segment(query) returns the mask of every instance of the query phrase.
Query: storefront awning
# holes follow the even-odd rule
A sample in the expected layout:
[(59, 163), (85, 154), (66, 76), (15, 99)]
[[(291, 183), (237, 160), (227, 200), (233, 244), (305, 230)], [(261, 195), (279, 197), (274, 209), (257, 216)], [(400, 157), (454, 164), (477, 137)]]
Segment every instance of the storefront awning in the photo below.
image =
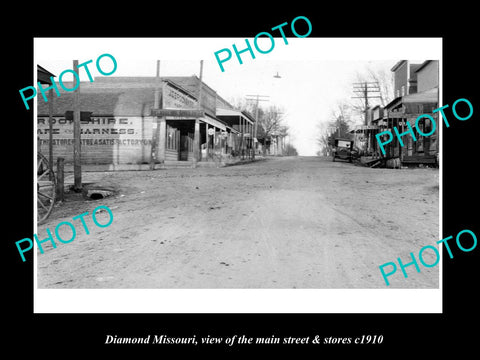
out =
[(352, 133), (360, 133), (369, 130), (377, 130), (380, 128), (376, 125), (357, 125), (354, 129), (349, 132)]
[(422, 92), (414, 93), (407, 95), (403, 96), (402, 101), (404, 103), (437, 103), (438, 101), (438, 88), (434, 88)]
[(213, 118), (207, 114), (204, 115), (206, 116), (201, 117), (200, 120), (208, 124), (216, 127), (224, 131), (226, 131), (227, 128), (225, 124), (214, 118)]
[(216, 111), (216, 116), (229, 116), (242, 117), (246, 120), (252, 124), (254, 124), (255, 120), (250, 116), (246, 113), (242, 111), (233, 109), (229, 109), (217, 108)]
[(212, 117), (203, 110), (201, 109), (152, 109), (151, 113), (153, 117), (154, 116), (162, 116), (169, 120), (192, 120), (198, 119), (203, 122), (218, 128), (226, 132), (226, 125), (217, 119)]

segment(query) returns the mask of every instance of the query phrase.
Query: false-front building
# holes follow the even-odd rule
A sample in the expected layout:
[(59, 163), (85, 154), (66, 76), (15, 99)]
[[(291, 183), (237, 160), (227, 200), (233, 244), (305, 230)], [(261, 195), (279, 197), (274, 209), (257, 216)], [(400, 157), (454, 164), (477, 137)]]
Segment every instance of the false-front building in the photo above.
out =
[[(92, 82), (82, 82), (80, 86), (79, 109), (81, 116), (81, 163), (99, 169), (129, 169), (159, 167), (170, 164), (186, 163), (194, 165), (214, 161), (223, 163), (252, 156), (252, 131), (255, 121), (253, 117), (247, 113), (236, 110), (212, 89), (195, 76), (187, 77), (113, 77), (97, 78)], [(74, 106), (72, 93), (62, 92), (60, 96), (53, 99), (53, 112), (51, 128), (49, 124), (49, 104), (38, 98), (37, 122), (38, 148), (44, 155), (48, 154), (49, 131), (52, 131), (53, 158), (63, 157), (67, 165), (73, 163), (73, 116)]]

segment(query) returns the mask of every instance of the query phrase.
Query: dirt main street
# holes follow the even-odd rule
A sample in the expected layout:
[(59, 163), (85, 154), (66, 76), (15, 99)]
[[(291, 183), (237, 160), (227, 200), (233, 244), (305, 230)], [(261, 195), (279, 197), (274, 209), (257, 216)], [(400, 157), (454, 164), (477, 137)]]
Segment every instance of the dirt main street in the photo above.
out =
[[(408, 253), (413, 252), (418, 260), (418, 251), (425, 245), (434, 245), (439, 238), (439, 206), (438, 169), (372, 169), (315, 157), (273, 158), (244, 165), (221, 168), (173, 169), (169, 170), (114, 172), (97, 174), (100, 184), (117, 188), (114, 196), (94, 201), (68, 201), (56, 208), (47, 222), (38, 228), (38, 239), (46, 238), (46, 227), (53, 231), (61, 221), (70, 221), (76, 226), (76, 239), (67, 245), (57, 241), (57, 248), (44, 244), (45, 254), (37, 253), (38, 288), (387, 288), (378, 267), (399, 257), (406, 263), (411, 261)], [(439, 288), (439, 267), (424, 268), (418, 274), (413, 266), (408, 266), (406, 280), (399, 269), (390, 278), (390, 288)], [(110, 227), (102, 228), (95, 226), (90, 215), (84, 217), (91, 234), (86, 234), (79, 220), (72, 221), (72, 217), (93, 209), (103, 204), (112, 209), (114, 220)], [(424, 252), (425, 263), (433, 263), (434, 259)]]

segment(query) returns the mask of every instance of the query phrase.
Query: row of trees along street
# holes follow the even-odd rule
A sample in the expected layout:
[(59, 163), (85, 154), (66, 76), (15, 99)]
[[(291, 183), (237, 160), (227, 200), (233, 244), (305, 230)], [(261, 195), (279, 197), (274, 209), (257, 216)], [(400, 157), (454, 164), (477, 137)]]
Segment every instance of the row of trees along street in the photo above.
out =
[(351, 92), (355, 95), (348, 98), (339, 99), (333, 109), (327, 121), (321, 120), (318, 125), (317, 143), (320, 149), (317, 153), (318, 156), (330, 156), (335, 138), (344, 138), (348, 139), (352, 138), (352, 134), (349, 133), (356, 125), (365, 124), (366, 111), (373, 106), (377, 105), (386, 106), (393, 98), (393, 74), (385, 70), (375, 70), (368, 66), (363, 73), (357, 72), (355, 84), (374, 84), (376, 90), (375, 96), (370, 97), (368, 92)]
[[(276, 105), (272, 105), (265, 107), (259, 105), (258, 109), (257, 130), (257, 138), (262, 147), (263, 155), (266, 156), (266, 147), (264, 146), (266, 141), (271, 140), (272, 136), (280, 135), (281, 136), (290, 138), (289, 129), (288, 125), (285, 124), (285, 112), (283, 108)], [(243, 99), (236, 99), (231, 102), (234, 106), (242, 111), (246, 111), (252, 114), (256, 114), (256, 108), (257, 104), (256, 101), (246, 101)], [(296, 149), (289, 141), (285, 145), (283, 155), (290, 156), (295, 156), (299, 154)]]

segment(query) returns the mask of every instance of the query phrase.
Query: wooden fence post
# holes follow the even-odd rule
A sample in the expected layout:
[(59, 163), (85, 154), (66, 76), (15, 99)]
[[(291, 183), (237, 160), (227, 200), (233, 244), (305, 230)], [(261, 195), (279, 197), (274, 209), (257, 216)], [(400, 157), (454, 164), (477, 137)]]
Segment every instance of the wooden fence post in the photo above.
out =
[(56, 198), (60, 201), (64, 202), (64, 158), (58, 156), (57, 161), (57, 181)]

